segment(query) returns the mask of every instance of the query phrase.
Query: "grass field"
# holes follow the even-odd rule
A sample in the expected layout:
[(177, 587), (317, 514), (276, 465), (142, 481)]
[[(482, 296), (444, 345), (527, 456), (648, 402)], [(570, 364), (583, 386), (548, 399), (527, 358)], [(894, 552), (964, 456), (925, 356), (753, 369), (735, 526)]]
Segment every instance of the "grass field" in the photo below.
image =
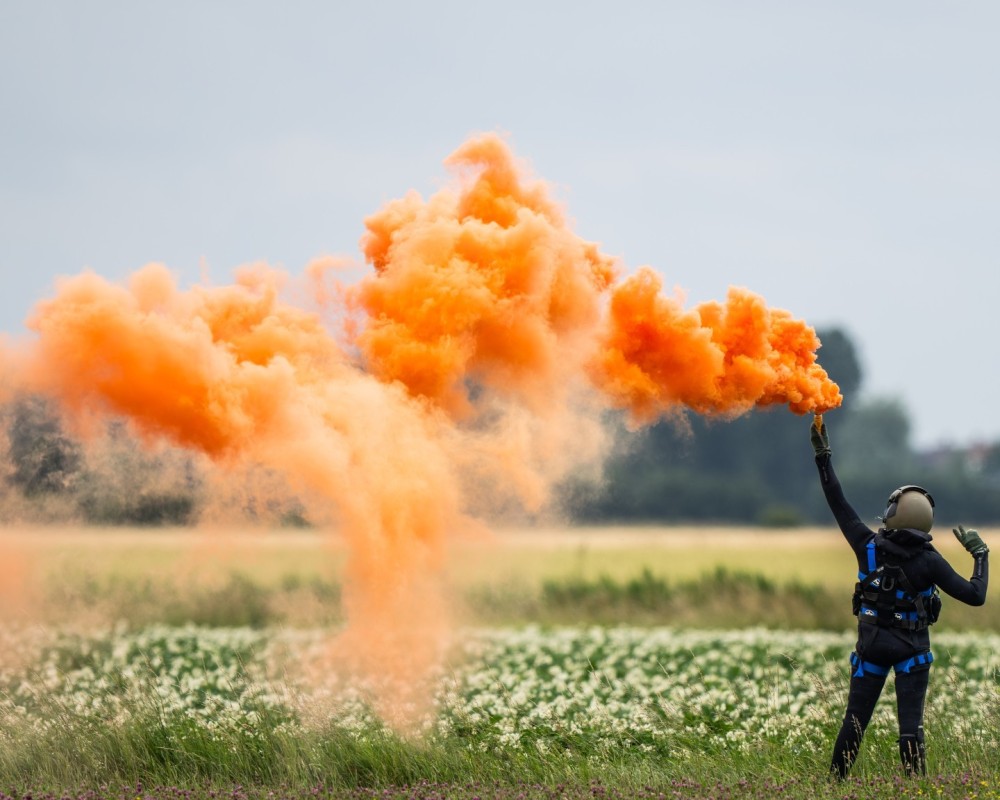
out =
[[(796, 579), (809, 583), (837, 584), (840, 580), (839, 567), (851, 570), (852, 557), (836, 530), (803, 528), (784, 531), (724, 528), (542, 528), (536, 529), (505, 529), (478, 539), (453, 542), (449, 576), (458, 585), (502, 584), (515, 580), (533, 582), (570, 576), (628, 578), (646, 569), (670, 579), (692, 578), (723, 565), (778, 579)], [(96, 573), (160, 574), (168, 568), (203, 577), (217, 570), (239, 570), (263, 582), (280, 582), (286, 574), (325, 578), (337, 576), (347, 553), (336, 536), (301, 530), (240, 532), (234, 530), (43, 528), (0, 531), (0, 551), (18, 553), (34, 572), (86, 569)], [(945, 551), (959, 552), (950, 542), (944, 542)]]
[[(329, 642), (341, 624), (338, 588), (346, 555), (342, 543), (306, 530), (247, 533), (150, 530), (9, 530), (0, 534), (5, 622), (0, 650), (0, 784), (11, 796), (170, 797), (218, 796), (485, 797), (1000, 797), (1000, 659), (1000, 618), (990, 605), (963, 613), (950, 602), (934, 639), (936, 658), (928, 706), (931, 778), (901, 783), (896, 762), (891, 691), (878, 711), (855, 775), (848, 784), (830, 784), (824, 774), (846, 690), (854, 561), (838, 532), (829, 530), (629, 529), (503, 531), (493, 539), (456, 543), (447, 576), (460, 611), (452, 648), (433, 685), (435, 695), (404, 734), (387, 728), (371, 711), (365, 681), (349, 680), (329, 660)], [(939, 549), (965, 574), (972, 560), (947, 536)]]
[[(689, 579), (711, 571), (720, 565), (735, 571), (747, 571), (776, 580), (795, 580), (809, 584), (843, 585), (843, 570), (853, 574), (853, 557), (839, 532), (833, 527), (779, 529), (679, 526), (675, 527), (515, 528), (452, 543), (450, 576), (458, 584), (504, 583), (513, 579), (532, 581), (570, 576), (628, 578), (646, 569), (669, 579)], [(112, 573), (157, 574), (170, 567), (196, 574), (222, 569), (244, 571), (265, 582), (281, 580), (289, 571), (302, 576), (332, 577), (339, 572), (347, 552), (336, 536), (295, 529), (259, 531), (164, 529), (25, 528), (0, 530), (0, 552), (19, 553), (31, 566), (57, 570), (81, 567)], [(935, 544), (948, 559), (960, 565), (964, 553), (948, 531), (936, 531)], [(980, 532), (987, 542), (996, 540), (1000, 533), (984, 528)]]
[[(773, 530), (687, 527), (502, 530), (482, 539), (453, 542), (444, 579), (456, 616), (470, 624), (635, 624), (725, 627), (754, 625), (842, 630), (852, 625), (849, 602), (856, 571), (853, 556), (836, 529)], [(124, 620), (132, 624), (193, 622), (211, 625), (323, 625), (341, 622), (339, 595), (347, 551), (338, 537), (300, 530), (240, 532), (231, 530), (97, 529), (43, 529), (0, 530), (0, 606), (6, 618), (60, 619), (68, 609), (98, 619)], [(974, 610), (951, 602), (941, 624), (947, 628), (1000, 630), (1000, 606)], [(972, 562), (947, 531), (935, 541), (960, 572), (969, 570)]]

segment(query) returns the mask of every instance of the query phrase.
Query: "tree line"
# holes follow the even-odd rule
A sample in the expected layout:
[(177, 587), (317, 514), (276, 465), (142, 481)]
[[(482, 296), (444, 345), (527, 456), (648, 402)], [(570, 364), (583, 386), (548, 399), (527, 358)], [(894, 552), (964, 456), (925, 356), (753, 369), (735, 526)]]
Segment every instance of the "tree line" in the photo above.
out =
[(278, 474), (263, 467), (241, 469), (225, 481), (217, 481), (203, 456), (161, 443), (140, 443), (122, 420), (114, 420), (85, 446), (65, 429), (54, 403), (43, 395), (21, 394), (0, 409), (4, 436), (0, 441), (0, 522), (63, 522), (80, 520), (94, 525), (190, 525), (207, 516), (230, 520), (237, 518), (269, 525), (305, 526), (304, 508)]
[[(623, 428), (600, 480), (570, 479), (558, 489), (559, 508), (577, 523), (715, 523), (788, 526), (831, 522), (820, 488), (809, 442), (809, 419), (781, 409), (751, 412), (732, 421), (691, 416), (665, 421), (637, 432), (624, 432), (624, 420), (611, 416), (607, 424)], [(85, 448), (64, 429), (53, 403), (39, 395), (19, 395), (0, 408), (4, 434), (0, 446), (0, 519), (44, 522), (77, 519), (101, 525), (188, 525), (209, 513), (236, 514), (263, 524), (308, 525), (304, 508), (278, 477), (261, 468), (243, 473), (244, 490), (213, 483), (198, 456), (176, 448), (144, 446), (133, 439), (124, 423), (112, 423), (98, 440)], [(888, 493), (898, 485), (917, 483), (931, 490), (945, 523), (983, 524), (1000, 521), (1000, 442), (971, 452), (921, 453), (912, 448), (907, 410), (899, 398), (862, 398), (863, 375), (854, 344), (845, 331), (835, 328), (820, 332), (822, 364), (844, 393), (844, 406), (829, 417), (835, 464), (848, 498), (869, 523), (883, 510)]]

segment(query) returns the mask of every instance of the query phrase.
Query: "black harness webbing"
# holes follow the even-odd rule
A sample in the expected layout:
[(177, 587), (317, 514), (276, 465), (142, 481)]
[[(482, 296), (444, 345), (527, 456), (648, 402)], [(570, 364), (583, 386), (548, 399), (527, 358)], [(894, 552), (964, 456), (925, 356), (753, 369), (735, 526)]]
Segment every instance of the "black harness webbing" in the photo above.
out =
[(859, 581), (855, 590), (855, 610), (860, 622), (910, 630), (921, 630), (931, 623), (925, 601), (934, 595), (935, 587), (931, 586), (925, 591), (917, 592), (899, 565), (877, 563), (874, 537), (867, 545), (868, 572), (858, 572)]

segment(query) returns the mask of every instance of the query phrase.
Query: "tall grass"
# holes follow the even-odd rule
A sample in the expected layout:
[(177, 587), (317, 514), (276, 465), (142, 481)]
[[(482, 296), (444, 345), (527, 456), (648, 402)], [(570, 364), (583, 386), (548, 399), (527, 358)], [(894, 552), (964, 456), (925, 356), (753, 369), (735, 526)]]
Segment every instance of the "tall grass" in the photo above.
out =
[[(577, 797), (594, 786), (635, 796), (670, 790), (668, 797), (843, 797), (825, 776), (846, 685), (846, 635), (757, 632), (677, 632), (661, 629), (538, 629), (482, 634), (468, 641), (465, 659), (442, 696), (439, 722), (418, 736), (401, 736), (355, 710), (332, 707), (303, 724), (310, 710), (267, 688), (262, 670), (272, 632), (160, 628), (141, 633), (57, 637), (31, 671), (5, 671), (0, 736), (0, 784), (23, 792), (105, 786), (246, 787), (324, 787), (325, 795), (424, 786), (423, 796), (475, 795), (517, 796), (519, 787), (549, 787)], [(931, 773), (948, 779), (893, 783), (899, 772), (890, 711), (884, 706), (873, 722), (855, 777), (893, 797), (913, 787), (960, 792), (973, 788), (984, 798), (1000, 779), (993, 748), (1000, 739), (1000, 706), (997, 702), (996, 636), (986, 641), (968, 635), (947, 637), (935, 672), (928, 714)], [(302, 656), (304, 639), (292, 637)]]
[[(839, 589), (792, 580), (781, 582), (757, 573), (737, 571), (721, 566), (694, 579), (669, 580), (646, 569), (632, 578), (582, 577), (547, 578), (536, 584), (515, 581), (456, 589), (454, 599), (467, 620), (484, 624), (624, 624), (727, 629), (759, 625), (779, 629), (844, 631), (856, 625), (850, 607), (851, 583)], [(304, 579), (290, 573), (277, 581), (265, 581), (244, 572), (231, 572), (208, 583), (189, 583), (169, 575), (80, 574), (49, 583), (35, 608), (43, 618), (58, 618), (69, 609), (88, 609), (103, 618), (127, 623), (132, 628), (158, 623), (262, 628), (275, 625), (322, 626), (343, 622), (340, 583), (316, 576)], [(944, 596), (944, 609), (936, 630), (1000, 630), (1000, 605), (994, 603), (975, 609)]]
[[(690, 750), (683, 760), (673, 760), (668, 753), (608, 755), (595, 738), (574, 737), (572, 751), (510, 753), (477, 748), (476, 741), (459, 738), (425, 744), (383, 732), (363, 738), (334, 726), (305, 732), (287, 730), (283, 716), (261, 709), (255, 731), (228, 731), (224, 737), (214, 737), (201, 728), (163, 721), (153, 702), (126, 725), (113, 725), (54, 708), (49, 730), (7, 725), (0, 751), (0, 784), (14, 791), (68, 790), (74, 787), (129, 786), (230, 787), (237, 785), (268, 788), (321, 786), (343, 792), (363, 788), (379, 792), (392, 787), (432, 784), (516, 787), (520, 785), (586, 787), (593, 782), (631, 793), (650, 787), (730, 787), (724, 797), (767, 797), (762, 789), (788, 783), (799, 788), (783, 797), (848, 797), (843, 786), (833, 785), (826, 778), (829, 755), (824, 749), (802, 751), (764, 742), (747, 754), (702, 744), (693, 730), (681, 744)], [(933, 741), (931, 778), (905, 784), (913, 789), (932, 786), (941, 774), (967, 791), (970, 783), (979, 798), (1000, 797), (1000, 779), (994, 754), (969, 743), (942, 737)], [(890, 782), (900, 774), (894, 743), (870, 741), (854, 773), (859, 781)], [(831, 723), (823, 733), (832, 742), (835, 731)], [(969, 793), (931, 795), (966, 798)]]

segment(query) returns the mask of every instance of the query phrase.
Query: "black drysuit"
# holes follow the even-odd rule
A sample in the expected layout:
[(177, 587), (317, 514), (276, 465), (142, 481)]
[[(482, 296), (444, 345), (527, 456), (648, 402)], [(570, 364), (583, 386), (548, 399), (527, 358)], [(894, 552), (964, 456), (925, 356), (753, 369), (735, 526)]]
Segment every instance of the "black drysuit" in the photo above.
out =
[[(858, 642), (852, 660), (852, 673), (846, 713), (834, 749), (831, 770), (842, 778), (848, 774), (890, 669), (895, 672), (900, 757), (907, 772), (925, 772), (923, 733), (923, 716), (931, 656), (929, 631), (927, 627), (917, 630), (871, 624), (859, 618)], [(972, 578), (967, 580), (960, 576), (930, 543), (930, 534), (910, 529), (873, 531), (863, 523), (847, 501), (834, 471), (829, 454), (815, 456), (824, 493), (839, 526), (858, 559), (859, 573), (869, 573), (869, 543), (874, 543), (880, 563), (897, 564), (915, 592), (925, 592), (934, 586), (956, 599), (975, 607), (984, 604), (988, 585), (988, 553), (975, 556)]]

